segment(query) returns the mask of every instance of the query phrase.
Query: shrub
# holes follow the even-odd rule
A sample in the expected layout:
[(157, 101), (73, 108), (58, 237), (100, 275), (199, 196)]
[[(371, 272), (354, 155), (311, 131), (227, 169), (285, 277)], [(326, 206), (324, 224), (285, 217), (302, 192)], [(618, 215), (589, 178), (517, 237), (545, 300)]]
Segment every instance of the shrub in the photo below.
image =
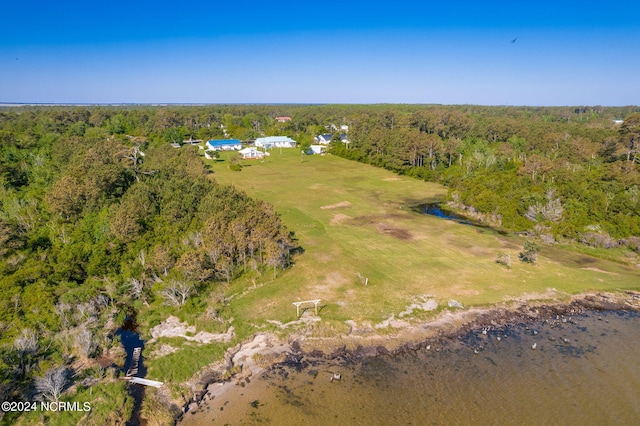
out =
[(527, 240), (523, 246), (523, 250), (519, 254), (519, 259), (524, 262), (529, 263), (535, 263), (537, 260), (537, 254), (540, 248), (531, 240)]
[(509, 269), (511, 269), (511, 259), (508, 253), (500, 252), (497, 256), (495, 261), (497, 262), (495, 263), (501, 264), (505, 266)]
[(610, 248), (614, 248), (619, 245), (618, 241), (614, 240), (609, 234), (602, 232), (587, 232), (581, 235), (581, 242), (590, 246), (595, 247), (599, 247), (607, 249)]
[(632, 236), (622, 240), (623, 245), (624, 244), (631, 249), (636, 251), (640, 254), (640, 237)]

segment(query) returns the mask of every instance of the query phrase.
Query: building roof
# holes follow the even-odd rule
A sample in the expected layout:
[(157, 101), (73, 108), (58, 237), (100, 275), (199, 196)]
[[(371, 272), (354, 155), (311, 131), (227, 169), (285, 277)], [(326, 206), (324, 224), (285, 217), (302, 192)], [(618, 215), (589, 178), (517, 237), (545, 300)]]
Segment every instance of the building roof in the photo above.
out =
[[(320, 138), (322, 138), (326, 141), (331, 141), (333, 137), (333, 134), (321, 134), (323, 135), (318, 135), (316, 138), (316, 140), (320, 140)], [(343, 134), (340, 134), (340, 138), (343, 142), (346, 140), (347, 136), (345, 133), (341, 133)]]
[(256, 144), (272, 143), (283, 142), (293, 142), (295, 143), (296, 141), (286, 136), (270, 136), (266, 137), (258, 138), (256, 140)]
[(237, 139), (225, 139), (221, 140), (210, 140), (206, 142), (211, 146), (237, 145), (242, 143), (241, 142), (241, 141)]
[(245, 156), (247, 155), (266, 156), (270, 156), (270, 155), (267, 151), (266, 153), (253, 147), (248, 147), (238, 151), (241, 155)]

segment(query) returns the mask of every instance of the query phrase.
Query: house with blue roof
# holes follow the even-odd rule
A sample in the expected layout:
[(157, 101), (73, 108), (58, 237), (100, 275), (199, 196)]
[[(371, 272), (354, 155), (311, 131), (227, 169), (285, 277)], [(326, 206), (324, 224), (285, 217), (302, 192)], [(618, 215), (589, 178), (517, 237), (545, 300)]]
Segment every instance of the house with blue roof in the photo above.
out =
[(240, 140), (234, 139), (225, 139), (221, 140), (211, 140), (207, 141), (206, 146), (208, 150), (217, 151), (221, 151), (240, 150), (242, 149), (242, 145)]

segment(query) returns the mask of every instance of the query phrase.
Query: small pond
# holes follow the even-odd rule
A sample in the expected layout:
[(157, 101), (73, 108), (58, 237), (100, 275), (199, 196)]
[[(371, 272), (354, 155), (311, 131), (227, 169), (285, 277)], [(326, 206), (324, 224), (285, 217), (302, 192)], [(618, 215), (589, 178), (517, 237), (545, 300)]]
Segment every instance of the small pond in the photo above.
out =
[(413, 210), (419, 213), (434, 216), (445, 219), (454, 221), (462, 224), (475, 225), (470, 220), (462, 216), (456, 214), (445, 208), (443, 208), (441, 203), (428, 203), (424, 204), (420, 204), (414, 207)]
[(413, 206), (411, 209), (416, 212), (422, 214), (433, 216), (447, 220), (453, 221), (462, 224), (472, 226), (481, 232), (491, 231), (504, 236), (509, 235), (508, 231), (490, 226), (455, 213), (445, 207), (440, 203), (426, 203)]

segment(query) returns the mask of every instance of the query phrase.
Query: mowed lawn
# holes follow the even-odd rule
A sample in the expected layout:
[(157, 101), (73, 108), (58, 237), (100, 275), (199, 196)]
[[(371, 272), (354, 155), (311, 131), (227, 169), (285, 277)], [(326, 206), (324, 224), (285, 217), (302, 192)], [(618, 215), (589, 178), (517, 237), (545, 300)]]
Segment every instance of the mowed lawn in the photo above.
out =
[[(543, 247), (537, 265), (524, 264), (517, 259), (525, 239), (515, 236), (501, 236), (494, 232), (412, 212), (409, 206), (439, 200), (446, 194), (446, 188), (334, 156), (301, 156), (299, 149), (275, 151), (265, 160), (244, 160), (242, 171), (231, 171), (223, 153), (222, 161), (211, 162), (214, 178), (221, 183), (232, 184), (252, 196), (272, 203), (289, 229), (294, 231), (304, 252), (295, 257), (295, 265), (287, 271), (279, 271), (276, 279), (269, 273), (262, 274), (253, 290), (241, 292), (240, 288), (248, 284), (242, 280), (229, 290), (236, 293), (232, 303), (234, 317), (240, 321), (261, 324), (268, 320), (287, 322), (296, 319), (293, 301), (322, 298), (321, 317), (326, 320), (380, 323), (392, 315), (396, 318), (412, 304), (432, 297), (442, 309), (452, 298), (467, 307), (490, 305), (523, 297), (540, 299), (561, 298), (571, 294), (594, 290), (614, 291), (640, 288), (640, 269), (550, 247)], [(512, 270), (494, 262), (499, 252), (510, 254)], [(434, 313), (415, 310), (408, 317), (426, 318)]]

